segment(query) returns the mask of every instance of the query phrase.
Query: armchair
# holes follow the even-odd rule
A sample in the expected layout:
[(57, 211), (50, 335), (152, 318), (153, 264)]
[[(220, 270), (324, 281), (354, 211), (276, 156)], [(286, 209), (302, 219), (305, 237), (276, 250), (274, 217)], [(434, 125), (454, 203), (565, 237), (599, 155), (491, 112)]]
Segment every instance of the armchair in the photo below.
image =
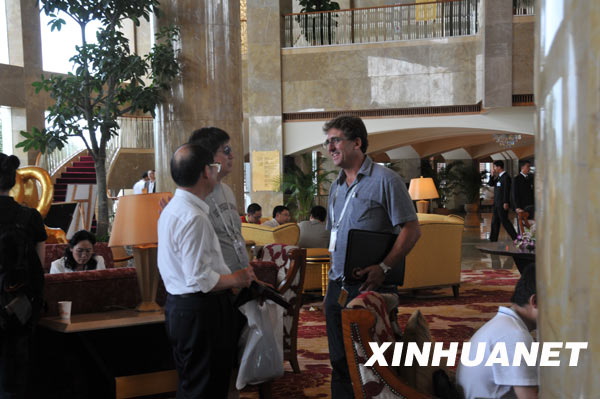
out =
[[(342, 312), (342, 326), (346, 356), (355, 397), (363, 399), (380, 398), (405, 398), (414, 399), (431, 398), (431, 395), (407, 383), (409, 372), (390, 366), (386, 367), (376, 364), (366, 368), (365, 363), (373, 354), (368, 342), (395, 342), (400, 329), (397, 325), (395, 313), (390, 314), (398, 305), (398, 296), (391, 294), (382, 294), (374, 292), (366, 292), (353, 299)], [(385, 354), (387, 362), (391, 364), (394, 345)]]
[(284, 338), (283, 342), (284, 348), (284, 360), (289, 361), (295, 373), (299, 373), (300, 370), (297, 358), (297, 335), (299, 314), (302, 304), (302, 290), (304, 281), (306, 265), (306, 250), (294, 246), (277, 244), (270, 244), (263, 247), (262, 256), (259, 260), (265, 262), (269, 261), (274, 262), (277, 267), (277, 289), (288, 302), (292, 305), (290, 309), (285, 310), (283, 316)]

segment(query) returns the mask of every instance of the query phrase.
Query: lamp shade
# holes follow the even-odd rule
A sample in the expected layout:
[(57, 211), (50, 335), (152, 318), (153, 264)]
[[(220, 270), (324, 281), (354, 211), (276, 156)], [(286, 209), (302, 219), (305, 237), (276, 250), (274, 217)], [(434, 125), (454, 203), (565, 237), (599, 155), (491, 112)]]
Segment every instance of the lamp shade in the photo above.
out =
[(412, 200), (424, 200), (429, 199), (440, 198), (432, 178), (427, 178), (421, 177), (412, 179), (411, 179), (409, 187), (409, 193)]
[(109, 242), (109, 247), (130, 245), (133, 246), (145, 245), (158, 243), (157, 225), (161, 210), (160, 205), (160, 199), (167, 199), (172, 194), (167, 192), (160, 193), (144, 194), (124, 196), (119, 198), (115, 219), (113, 223), (112, 230)]

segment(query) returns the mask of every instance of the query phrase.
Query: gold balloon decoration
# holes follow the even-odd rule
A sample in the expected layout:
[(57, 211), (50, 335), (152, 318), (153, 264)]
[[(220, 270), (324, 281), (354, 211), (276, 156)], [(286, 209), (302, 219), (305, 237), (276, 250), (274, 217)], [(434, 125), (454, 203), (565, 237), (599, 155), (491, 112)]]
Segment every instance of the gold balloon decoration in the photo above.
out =
[[(33, 208), (37, 209), (43, 219), (47, 215), (52, 203), (54, 188), (49, 173), (42, 168), (30, 166), (18, 169), (16, 175), (16, 183), (9, 193), (17, 203)], [(46, 243), (67, 243), (66, 234), (62, 229), (45, 226), (48, 237)], [(38, 192), (38, 182), (41, 190), (41, 196)]]
[[(31, 166), (18, 169), (16, 176), (16, 185), (10, 190), (9, 195), (13, 197), (17, 203), (37, 209), (44, 219), (50, 208), (54, 192), (54, 188), (50, 176), (47, 171), (41, 168)], [(38, 190), (36, 182), (40, 184), (41, 190), (41, 197), (38, 193)]]

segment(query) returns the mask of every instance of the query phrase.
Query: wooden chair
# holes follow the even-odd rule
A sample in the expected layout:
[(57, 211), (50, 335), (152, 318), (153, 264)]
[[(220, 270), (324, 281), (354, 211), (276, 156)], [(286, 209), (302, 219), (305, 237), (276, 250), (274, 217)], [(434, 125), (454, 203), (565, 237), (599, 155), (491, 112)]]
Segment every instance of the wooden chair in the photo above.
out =
[(518, 221), (519, 229), (520, 233), (521, 233), (525, 232), (524, 227), (530, 228), (529, 217), (529, 213), (524, 211), (520, 213), (517, 213), (518, 217)]
[[(381, 366), (377, 363), (370, 367), (365, 366), (366, 362), (373, 354), (368, 342), (396, 342), (396, 336), (399, 331), (396, 322), (391, 320), (390, 311), (398, 306), (397, 296), (392, 294), (381, 294), (370, 291), (360, 295), (349, 303), (347, 309), (342, 310), (342, 327), (346, 356), (355, 397), (362, 399), (376, 397), (417, 399), (432, 398), (429, 394), (419, 391), (405, 382), (400, 377), (394, 367)], [(385, 356), (389, 365), (391, 362), (391, 353), (386, 352)]]
[(291, 308), (284, 311), (283, 319), (284, 335), (284, 359), (290, 362), (292, 368), (295, 373), (300, 373), (299, 364), (297, 358), (297, 335), (299, 315), (302, 304), (302, 291), (304, 282), (306, 267), (306, 250), (294, 246), (278, 244), (270, 244), (264, 246), (260, 260), (274, 262), (278, 268), (277, 276), (278, 290), (283, 297), (292, 305)]

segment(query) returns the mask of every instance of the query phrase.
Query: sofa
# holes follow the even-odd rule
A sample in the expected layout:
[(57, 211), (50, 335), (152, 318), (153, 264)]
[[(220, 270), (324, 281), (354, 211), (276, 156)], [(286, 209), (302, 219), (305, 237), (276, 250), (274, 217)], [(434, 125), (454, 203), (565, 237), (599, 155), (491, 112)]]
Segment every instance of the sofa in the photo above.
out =
[[(44, 264), (43, 265), (45, 272), (44, 298), (46, 303), (46, 309), (42, 316), (58, 316), (57, 301), (72, 301), (71, 314), (102, 312), (112, 309), (134, 308), (141, 300), (135, 267), (114, 267), (112, 251), (105, 243), (96, 243), (95, 248), (96, 254), (104, 257), (106, 269), (88, 271), (52, 274), (48, 274), (52, 261), (63, 256), (67, 244), (47, 244)], [(161, 278), (157, 293), (157, 304), (164, 305), (166, 298), (166, 292)]]
[(462, 239), (464, 227), (464, 219), (455, 215), (438, 215), (417, 213), (422, 236), (406, 258), (406, 263), (404, 284), (398, 288), (402, 290), (413, 290), (423, 288), (446, 286), (453, 286), (454, 297), (458, 295), (461, 273)]
[(273, 243), (291, 245), (296, 245), (298, 241), (300, 233), (298, 225), (295, 223), (288, 223), (275, 227), (270, 227), (262, 225), (247, 223), (242, 223), (242, 235), (246, 241), (253, 241), (258, 246), (262, 246)]

